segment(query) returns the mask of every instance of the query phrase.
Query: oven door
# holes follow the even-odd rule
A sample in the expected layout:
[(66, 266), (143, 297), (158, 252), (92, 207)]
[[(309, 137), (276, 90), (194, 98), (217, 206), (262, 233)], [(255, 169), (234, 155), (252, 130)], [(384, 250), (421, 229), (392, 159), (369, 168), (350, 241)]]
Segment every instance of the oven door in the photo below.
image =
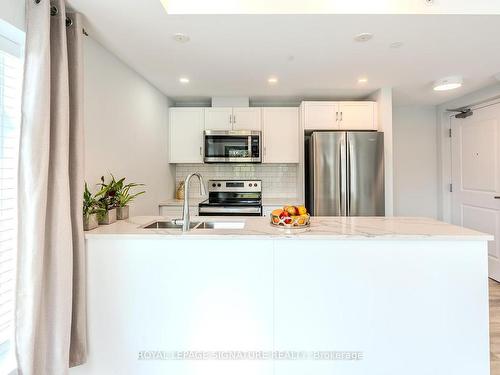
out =
[(205, 151), (204, 160), (207, 163), (257, 163), (261, 162), (261, 133), (257, 131), (205, 131), (204, 136), (204, 147)]
[(262, 216), (262, 206), (235, 206), (237, 205), (229, 206), (215, 206), (199, 204), (199, 216)]

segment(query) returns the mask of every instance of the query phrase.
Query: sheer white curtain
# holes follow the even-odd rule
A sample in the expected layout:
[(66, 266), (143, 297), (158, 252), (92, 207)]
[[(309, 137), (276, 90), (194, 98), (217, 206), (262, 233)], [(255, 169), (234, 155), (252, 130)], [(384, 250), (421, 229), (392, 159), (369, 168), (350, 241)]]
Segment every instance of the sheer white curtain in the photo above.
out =
[(85, 282), (84, 242), (82, 224), (83, 165), (82, 80), (82, 28), (79, 14), (66, 14), (64, 0), (26, 0), (26, 21), (27, 25), (25, 70), (23, 92), (18, 195), (19, 203), (18, 269), (16, 303), (16, 352), (20, 375), (54, 375), (67, 374), (69, 366), (83, 363), (86, 359)]

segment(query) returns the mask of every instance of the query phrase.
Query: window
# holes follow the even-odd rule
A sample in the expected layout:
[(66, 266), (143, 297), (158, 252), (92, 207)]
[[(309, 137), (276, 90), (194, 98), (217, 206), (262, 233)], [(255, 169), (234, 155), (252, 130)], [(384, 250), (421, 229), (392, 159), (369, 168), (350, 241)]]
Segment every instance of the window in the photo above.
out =
[(0, 26), (0, 374), (8, 373), (14, 366), (13, 340), (14, 328), (13, 324), (14, 312), (17, 220), (17, 173), (21, 111), (21, 97), (23, 68), (22, 43), (14, 34), (20, 35), (14, 28), (1, 21)]

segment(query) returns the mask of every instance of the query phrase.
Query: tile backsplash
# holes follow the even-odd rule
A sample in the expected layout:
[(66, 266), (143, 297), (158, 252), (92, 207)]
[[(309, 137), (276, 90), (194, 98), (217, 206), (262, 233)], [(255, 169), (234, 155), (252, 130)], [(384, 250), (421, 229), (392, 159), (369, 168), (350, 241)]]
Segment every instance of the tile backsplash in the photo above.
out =
[[(297, 186), (298, 182), (297, 173), (298, 164), (176, 164), (176, 189), (179, 184), (189, 174), (195, 172), (199, 172), (203, 177), (206, 182), (211, 179), (255, 179), (262, 180), (263, 197), (268, 198), (295, 198), (298, 194)], [(190, 197), (199, 197), (199, 187), (197, 178), (192, 178), (190, 186)]]

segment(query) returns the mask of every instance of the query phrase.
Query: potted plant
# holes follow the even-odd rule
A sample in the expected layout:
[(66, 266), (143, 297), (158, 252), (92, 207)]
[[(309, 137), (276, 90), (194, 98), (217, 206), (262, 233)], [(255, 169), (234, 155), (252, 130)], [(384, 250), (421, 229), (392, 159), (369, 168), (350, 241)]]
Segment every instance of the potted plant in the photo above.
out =
[(97, 204), (97, 200), (96, 199), (89, 190), (86, 181), (85, 184), (83, 198), (83, 222), (84, 230), (87, 231), (94, 229), (98, 226), (98, 213), (100, 209)]
[(133, 194), (129, 191), (133, 188), (140, 186), (144, 186), (144, 184), (132, 183), (124, 184), (125, 178), (121, 178), (117, 183), (116, 205), (117, 211), (117, 219), (120, 220), (127, 219), (129, 216), (129, 203), (135, 199), (138, 196), (145, 193), (145, 191), (141, 191)]
[(104, 175), (101, 178), (100, 189), (96, 194), (95, 197), (97, 200), (97, 205), (99, 209), (98, 215), (98, 223), (101, 225), (105, 225), (110, 224), (116, 222), (116, 199), (118, 186), (113, 174), (111, 180), (109, 183), (105, 183)]

